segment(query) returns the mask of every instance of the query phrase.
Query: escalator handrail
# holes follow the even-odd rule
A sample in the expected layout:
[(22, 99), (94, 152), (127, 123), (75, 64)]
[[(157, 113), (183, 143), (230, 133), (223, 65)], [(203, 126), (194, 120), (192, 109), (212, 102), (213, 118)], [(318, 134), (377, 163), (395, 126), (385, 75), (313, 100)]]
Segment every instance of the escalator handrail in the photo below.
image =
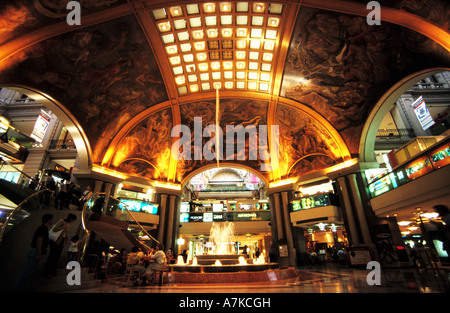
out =
[(0, 229), (0, 242), (1, 244), (4, 235), (8, 226), (9, 222), (18, 210), (27, 202), (32, 198), (33, 198), (39, 194), (44, 192), (47, 191), (47, 188), (45, 188), (34, 193), (29, 196), (21, 202), (19, 204), (14, 210), (12, 210), (6, 219), (4, 223)]
[[(94, 196), (98, 195), (98, 196), (102, 195), (110, 198), (117, 201), (123, 205), (124, 205), (126, 212), (131, 216), (134, 221), (139, 227), (146, 235), (157, 243), (159, 243), (159, 241), (149, 234), (145, 229), (138, 221), (129, 209), (127, 204), (114, 197), (107, 193), (93, 193), (87, 200), (84, 204), (83, 207), (81, 216), (81, 220), (82, 226), (84, 230), (86, 233), (86, 239), (84, 240), (84, 244), (82, 250), (81, 256), (82, 260), (86, 251), (89, 240), (88, 240), (91, 233), (91, 232), (88, 228), (86, 222), (86, 218), (88, 207), (89, 200), (90, 200), (95, 197)], [(150, 247), (149, 247), (145, 244), (140, 243), (143, 245), (148, 249), (150, 250)]]

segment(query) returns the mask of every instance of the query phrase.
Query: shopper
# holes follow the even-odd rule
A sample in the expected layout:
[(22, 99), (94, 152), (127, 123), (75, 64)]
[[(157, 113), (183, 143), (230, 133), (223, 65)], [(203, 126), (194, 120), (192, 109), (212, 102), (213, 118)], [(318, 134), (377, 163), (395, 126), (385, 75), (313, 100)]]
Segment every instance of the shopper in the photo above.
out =
[(49, 240), (50, 251), (45, 266), (45, 274), (47, 277), (56, 275), (56, 271), (58, 264), (59, 259), (63, 250), (64, 244), (67, 240), (67, 236), (69, 229), (70, 224), (74, 222), (77, 218), (76, 214), (69, 213), (66, 219), (61, 219), (53, 226), (51, 231), (56, 233), (61, 232), (56, 240)]
[(35, 271), (43, 255), (45, 255), (47, 250), (49, 239), (49, 226), (53, 224), (53, 214), (44, 214), (42, 218), (42, 223), (35, 231), (33, 235), (30, 248), (27, 254), (27, 261), (25, 266), (23, 270), (19, 276), (16, 282), (15, 289), (18, 291), (23, 291), (29, 278)]
[(437, 205), (432, 208), (438, 213), (442, 220), (442, 223), (433, 223), (437, 226), (439, 233), (440, 238), (443, 243), (443, 248), (447, 253), (450, 257), (450, 211), (448, 207), (444, 205)]

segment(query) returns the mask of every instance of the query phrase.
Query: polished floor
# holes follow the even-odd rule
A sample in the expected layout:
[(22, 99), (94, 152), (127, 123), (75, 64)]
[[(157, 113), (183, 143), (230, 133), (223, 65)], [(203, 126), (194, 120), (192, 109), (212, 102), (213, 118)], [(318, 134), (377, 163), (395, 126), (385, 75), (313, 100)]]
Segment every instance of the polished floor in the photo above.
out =
[(123, 286), (122, 277), (114, 277), (94, 288), (73, 291), (79, 293), (200, 293), (328, 293), (352, 294), (357, 293), (450, 293), (450, 268), (434, 269), (401, 268), (389, 269), (381, 269), (380, 276), (380, 284), (368, 285), (367, 278), (371, 271), (363, 268), (350, 268), (345, 266), (332, 265), (328, 264), (323, 266), (311, 266), (297, 268), (298, 278), (282, 281), (258, 283), (228, 284), (183, 284), (175, 283), (158, 286), (134, 286), (130, 284)]

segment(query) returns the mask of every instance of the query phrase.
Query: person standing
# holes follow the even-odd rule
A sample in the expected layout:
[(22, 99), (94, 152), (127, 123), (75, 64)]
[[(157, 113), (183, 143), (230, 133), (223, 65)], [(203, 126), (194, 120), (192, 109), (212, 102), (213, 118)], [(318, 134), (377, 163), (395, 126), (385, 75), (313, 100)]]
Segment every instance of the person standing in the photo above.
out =
[(23, 270), (19, 276), (16, 282), (15, 289), (18, 291), (23, 291), (29, 278), (35, 271), (43, 255), (45, 255), (47, 250), (49, 239), (49, 226), (53, 224), (53, 214), (44, 214), (42, 218), (42, 223), (35, 231), (32, 239), (30, 248), (27, 254), (27, 261), (25, 266)]
[(56, 275), (56, 271), (59, 259), (63, 250), (64, 244), (67, 240), (67, 236), (69, 229), (70, 224), (74, 222), (77, 218), (76, 214), (69, 213), (66, 219), (61, 219), (53, 226), (52, 231), (55, 232), (61, 232), (59, 236), (55, 241), (49, 240), (50, 251), (45, 266), (44, 272), (47, 277)]

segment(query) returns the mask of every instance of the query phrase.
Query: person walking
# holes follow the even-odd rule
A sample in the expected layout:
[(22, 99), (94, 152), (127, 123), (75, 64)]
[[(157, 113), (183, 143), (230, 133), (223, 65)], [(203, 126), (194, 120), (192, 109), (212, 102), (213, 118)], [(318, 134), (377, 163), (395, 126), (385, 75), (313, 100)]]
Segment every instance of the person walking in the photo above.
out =
[(49, 240), (50, 251), (45, 266), (44, 272), (47, 277), (54, 276), (56, 275), (56, 271), (59, 259), (63, 250), (64, 244), (67, 240), (67, 236), (69, 229), (70, 224), (74, 222), (77, 218), (76, 214), (69, 213), (66, 219), (61, 219), (52, 227), (51, 231), (55, 233), (60, 233), (55, 240)]
[(15, 285), (15, 290), (20, 292), (24, 291), (27, 282), (30, 277), (35, 271), (43, 255), (45, 255), (47, 250), (49, 239), (49, 228), (53, 223), (53, 214), (44, 214), (42, 218), (42, 223), (35, 231), (32, 238), (31, 245), (28, 251), (27, 256), (27, 261), (25, 266), (18, 278)]

